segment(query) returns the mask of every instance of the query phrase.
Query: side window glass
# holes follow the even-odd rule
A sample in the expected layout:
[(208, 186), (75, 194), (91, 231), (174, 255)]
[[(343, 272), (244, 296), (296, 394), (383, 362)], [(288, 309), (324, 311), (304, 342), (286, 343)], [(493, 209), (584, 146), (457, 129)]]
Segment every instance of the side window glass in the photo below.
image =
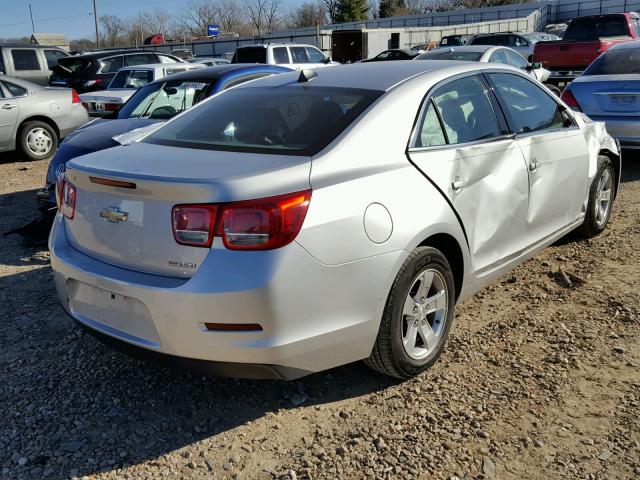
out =
[(484, 86), (476, 76), (470, 76), (452, 82), (438, 89), (432, 97), (442, 120), (448, 141), (452, 144), (460, 144), (500, 136), (500, 131), (492, 107), (486, 95)]
[(307, 55), (306, 51), (304, 47), (290, 47), (292, 58), (293, 63), (309, 63), (309, 59)]
[(290, 63), (288, 54), (287, 49), (286, 47), (277, 47), (273, 49), (273, 51), (274, 59), (276, 64), (288, 64)]
[(15, 70), (17, 71), (40, 70), (40, 65), (35, 50), (29, 49), (20, 49), (16, 50), (12, 50), (12, 57), (14, 65)]
[(58, 64), (58, 59), (68, 56), (65, 53), (58, 50), (45, 50), (44, 52), (48, 67), (50, 69), (54, 66)]
[(491, 73), (490, 76), (496, 87), (496, 94), (501, 97), (509, 115), (516, 133), (526, 133), (540, 130), (562, 128), (564, 123), (561, 107), (545, 92), (529, 80), (518, 75), (498, 73)]
[(24, 88), (12, 83), (8, 82), (3, 82), (4, 87), (8, 90), (11, 95), (11, 96), (16, 97), (24, 96), (27, 94), (27, 90)]
[(158, 56), (157, 54), (159, 61), (159, 63), (178, 63), (174, 58), (164, 55), (159, 54)]
[(306, 51), (309, 59), (311, 63), (324, 63), (325, 59), (325, 58), (324, 54), (315, 48), (310, 47), (306, 47)]
[(419, 126), (418, 134), (415, 139), (414, 144), (415, 147), (427, 147), (444, 145), (447, 143), (439, 120), (432, 101), (430, 101)]
[(518, 54), (514, 52), (507, 50), (505, 54), (507, 58), (507, 63), (512, 66), (522, 69), (527, 69), (528, 64), (524, 58)]
[(119, 69), (123, 67), (123, 57), (121, 56), (106, 58), (101, 61), (102, 65), (101, 73), (116, 73)]
[(499, 49), (492, 54), (490, 58), (490, 62), (495, 63), (507, 64), (507, 58), (504, 49)]
[(134, 55), (125, 55), (124, 60), (125, 58), (125, 66), (133, 66), (156, 63), (155, 56), (152, 54), (136, 54)]

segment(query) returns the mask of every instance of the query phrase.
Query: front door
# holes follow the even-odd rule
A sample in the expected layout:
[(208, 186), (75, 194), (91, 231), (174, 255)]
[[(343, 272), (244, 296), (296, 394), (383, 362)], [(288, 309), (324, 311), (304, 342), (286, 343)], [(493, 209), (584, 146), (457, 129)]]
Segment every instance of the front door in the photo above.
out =
[(520, 149), (513, 139), (503, 131), (504, 119), (499, 120), (489, 99), (487, 90), (476, 74), (451, 81), (437, 88), (424, 105), (409, 152), (412, 161), (446, 197), (461, 221), (468, 240), (474, 271), (479, 274), (489, 271), (515, 256), (527, 246), (526, 220), (528, 199), (528, 178), (526, 165)]
[(550, 95), (528, 78), (524, 76), (510, 73), (489, 73), (488, 76), (493, 84), (495, 91), (505, 110), (512, 129), (517, 134), (515, 138), (527, 163), (529, 180), (529, 206), (527, 216), (527, 227), (535, 240), (542, 240), (574, 222), (582, 215), (589, 185), (588, 180), (589, 156), (587, 143), (582, 133), (562, 106)]
[(9, 92), (4, 85), (0, 88), (0, 148), (8, 146), (12, 138), (16, 127), (16, 123), (19, 109), (17, 101), (11, 97)]

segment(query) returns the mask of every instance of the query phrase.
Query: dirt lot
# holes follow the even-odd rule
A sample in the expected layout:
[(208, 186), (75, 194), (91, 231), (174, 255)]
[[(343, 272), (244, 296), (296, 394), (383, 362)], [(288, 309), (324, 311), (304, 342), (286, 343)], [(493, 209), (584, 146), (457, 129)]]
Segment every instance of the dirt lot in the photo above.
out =
[[(433, 369), (415, 380), (398, 383), (375, 374), (358, 363), (288, 383), (209, 378), (148, 365), (111, 351), (73, 325), (56, 301), (46, 247), (25, 247), (20, 235), (0, 236), (0, 477), (4, 479), (95, 478), (371, 478), (628, 479), (640, 477), (640, 262), (640, 161), (626, 157), (625, 176), (609, 230), (593, 241), (568, 240), (551, 247), (459, 307), (448, 349)], [(19, 163), (14, 156), (0, 156), (0, 233), (26, 224), (36, 217), (34, 193), (43, 182), (47, 162)], [(558, 272), (559, 267), (581, 279), (568, 286)]]

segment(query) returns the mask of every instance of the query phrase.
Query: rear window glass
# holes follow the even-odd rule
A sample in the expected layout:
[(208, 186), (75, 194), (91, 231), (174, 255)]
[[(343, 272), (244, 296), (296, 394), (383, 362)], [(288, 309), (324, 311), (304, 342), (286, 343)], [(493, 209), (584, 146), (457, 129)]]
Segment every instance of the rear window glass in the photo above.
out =
[(75, 58), (69, 57), (65, 57), (58, 59), (58, 63), (64, 67), (72, 72), (77, 73), (81, 72), (86, 69), (90, 62), (86, 59)]
[(303, 87), (295, 85), (276, 88), (250, 87), (230, 90), (204, 104), (200, 107), (176, 119), (145, 139), (146, 142), (187, 148), (296, 155), (313, 155), (327, 145), (383, 92), (358, 89), (322, 87)]
[(116, 75), (109, 85), (109, 88), (124, 88), (137, 89), (153, 81), (153, 72), (149, 70), (121, 70)]
[(441, 52), (428, 53), (420, 55), (417, 59), (420, 60), (447, 60), (470, 61), (479, 61), (483, 53), (477, 52), (471, 52), (445, 51)]
[(579, 40), (596, 39), (602, 37), (627, 36), (630, 34), (626, 18), (621, 15), (619, 16), (588, 17), (572, 20), (563, 36), (563, 40)]
[(234, 55), (233, 59), (233, 63), (259, 63), (263, 64), (267, 63), (266, 54), (266, 48), (260, 47), (246, 47), (237, 49)]
[(166, 120), (191, 107), (206, 98), (210, 89), (210, 83), (196, 80), (186, 81), (173, 80), (173, 81), (151, 83), (143, 87), (132, 96), (118, 112), (118, 119), (135, 118), (146, 118)]
[(633, 49), (609, 50), (599, 57), (584, 71), (583, 75), (601, 75), (624, 74), (636, 74), (640, 73), (640, 48)]

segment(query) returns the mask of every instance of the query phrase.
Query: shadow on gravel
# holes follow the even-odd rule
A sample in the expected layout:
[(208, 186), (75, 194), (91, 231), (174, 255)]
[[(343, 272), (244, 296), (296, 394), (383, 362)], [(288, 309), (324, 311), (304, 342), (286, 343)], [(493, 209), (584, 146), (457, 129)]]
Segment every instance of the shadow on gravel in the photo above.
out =
[(12, 151), (10, 152), (0, 153), (0, 165), (12, 163), (19, 163), (24, 161), (25, 157), (18, 151)]
[(640, 152), (629, 150), (623, 150), (622, 155), (622, 182), (631, 182), (640, 181)]
[[(108, 349), (85, 333), (68, 318), (57, 301), (49, 267), (3, 277), (0, 286), (0, 302), (9, 308), (0, 319), (0, 363), (4, 372), (0, 392), (0, 460), (1, 478), (29, 479), (81, 477), (147, 461), (283, 409), (325, 404), (382, 390), (396, 383), (392, 380), (375, 374), (361, 364), (353, 364), (290, 382), (245, 380), (207, 377), (145, 363)], [(281, 433), (275, 430), (266, 432), (265, 442), (274, 442)], [(217, 451), (222, 446), (217, 442), (205, 443), (200, 447)]]

